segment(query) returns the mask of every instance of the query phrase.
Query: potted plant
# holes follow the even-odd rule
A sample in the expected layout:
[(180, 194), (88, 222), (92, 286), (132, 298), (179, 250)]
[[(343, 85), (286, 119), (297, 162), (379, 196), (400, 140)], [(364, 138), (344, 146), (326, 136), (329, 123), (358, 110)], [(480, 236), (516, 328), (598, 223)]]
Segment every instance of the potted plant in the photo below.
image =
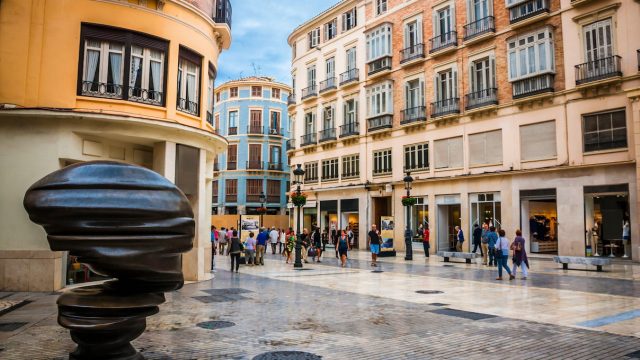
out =
[(266, 213), (267, 212), (267, 208), (262, 206), (257, 208), (257, 212), (262, 215)]
[(417, 203), (417, 199), (414, 197), (407, 196), (403, 196), (401, 201), (403, 206), (412, 206), (416, 204)]
[(297, 207), (301, 207), (305, 205), (306, 203), (307, 195), (304, 193), (297, 194), (297, 192), (292, 192), (290, 196), (291, 201), (293, 205)]

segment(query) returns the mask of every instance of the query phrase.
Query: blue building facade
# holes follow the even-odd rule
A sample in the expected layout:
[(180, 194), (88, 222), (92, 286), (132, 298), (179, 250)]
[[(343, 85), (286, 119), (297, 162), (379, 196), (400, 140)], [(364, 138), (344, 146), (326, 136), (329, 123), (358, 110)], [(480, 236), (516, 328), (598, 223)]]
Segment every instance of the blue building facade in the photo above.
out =
[(213, 117), (214, 126), (217, 132), (228, 140), (229, 144), (227, 151), (220, 155), (214, 164), (213, 195), (212, 214), (257, 214), (259, 207), (266, 206), (268, 214), (286, 215), (287, 191), (289, 187), (289, 168), (286, 147), (286, 143), (290, 133), (287, 100), (291, 90), (289, 86), (279, 83), (268, 77), (249, 77), (224, 83), (215, 89), (216, 98)]

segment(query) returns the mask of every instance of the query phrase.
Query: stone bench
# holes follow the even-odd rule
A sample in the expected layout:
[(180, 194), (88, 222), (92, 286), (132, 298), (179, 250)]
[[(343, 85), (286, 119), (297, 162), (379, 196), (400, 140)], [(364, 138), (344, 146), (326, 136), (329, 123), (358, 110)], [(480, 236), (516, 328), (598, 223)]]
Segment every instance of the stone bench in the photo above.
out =
[(611, 260), (607, 258), (591, 257), (585, 257), (563, 256), (554, 256), (553, 258), (554, 262), (558, 263), (562, 263), (563, 269), (568, 270), (568, 264), (580, 264), (585, 265), (596, 266), (598, 272), (602, 272), (602, 266), (611, 264)]
[(477, 253), (464, 252), (439, 251), (436, 255), (444, 258), (444, 262), (449, 262), (450, 257), (451, 258), (456, 258), (465, 259), (466, 264), (470, 264), (472, 259), (474, 259), (480, 257)]

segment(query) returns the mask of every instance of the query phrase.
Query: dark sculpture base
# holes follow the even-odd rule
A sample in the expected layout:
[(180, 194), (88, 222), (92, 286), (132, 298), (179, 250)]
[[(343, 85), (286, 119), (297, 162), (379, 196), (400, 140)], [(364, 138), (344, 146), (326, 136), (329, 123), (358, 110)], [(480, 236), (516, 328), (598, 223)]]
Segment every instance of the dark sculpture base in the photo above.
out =
[(59, 297), (58, 306), (59, 310), (58, 321), (60, 325), (70, 330), (72, 340), (79, 345), (70, 355), (69, 359), (80, 360), (86, 360), (90, 359), (99, 360), (113, 359), (122, 360), (134, 360), (143, 359), (142, 355), (136, 351), (130, 342), (142, 334), (146, 327), (146, 317), (156, 314), (159, 310), (158, 305), (162, 304), (165, 300), (163, 293), (147, 293), (127, 294), (110, 290), (110, 286), (100, 285), (93, 285), (70, 290)]

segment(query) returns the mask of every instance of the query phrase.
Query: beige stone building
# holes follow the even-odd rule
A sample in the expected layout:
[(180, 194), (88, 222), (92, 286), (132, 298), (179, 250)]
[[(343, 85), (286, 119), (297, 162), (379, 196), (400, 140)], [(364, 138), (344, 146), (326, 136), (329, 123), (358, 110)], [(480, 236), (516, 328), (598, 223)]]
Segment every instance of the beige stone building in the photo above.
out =
[[(530, 254), (603, 255), (640, 260), (638, 213), (638, 185), (640, 61), (638, 56), (640, 25), (632, 19), (640, 10), (638, 1), (538, 0), (468, 0), (428, 1), (374, 0), (370, 1), (344, 1), (295, 29), (288, 41), (295, 48), (292, 68), (299, 95), (288, 109), (295, 122), (295, 147), (290, 150), (291, 164), (304, 164), (306, 175), (304, 187), (310, 198), (304, 213), (305, 228), (315, 224), (323, 228), (354, 226), (359, 230), (359, 247), (366, 248), (366, 230), (386, 217), (394, 219), (394, 249), (404, 251), (403, 230), (407, 220), (400, 200), (405, 193), (403, 179), (408, 170), (414, 179), (411, 194), (419, 199), (408, 219), (415, 234), (420, 227), (430, 226), (432, 252), (453, 248), (455, 226), (461, 226), (465, 234), (464, 249), (469, 252), (473, 225), (485, 223), (504, 229), (511, 239), (515, 230), (522, 228)], [(349, 37), (364, 52), (355, 57), (359, 85), (337, 85), (335, 90), (313, 93), (301, 89), (325, 79), (323, 71), (310, 78), (310, 67), (322, 68), (333, 51), (341, 56), (348, 50), (341, 39)], [(342, 25), (346, 9), (364, 7), (364, 16), (358, 16), (358, 35), (338, 27), (336, 39), (328, 39), (332, 21)], [(351, 98), (359, 100), (354, 112), (344, 105)], [(344, 137), (338, 129), (358, 127)]]
[(153, 169), (177, 184), (192, 202), (197, 226), (194, 248), (183, 256), (183, 271), (187, 280), (205, 279), (210, 268), (210, 249), (211, 177), (215, 155), (226, 149), (227, 141), (215, 133), (213, 126), (213, 92), (218, 56), (231, 42), (230, 19), (231, 9), (229, 1), (161, 0), (130, 1), (126, 0), (4, 0), (0, 5), (0, 168), (0, 291), (54, 291), (70, 283), (86, 280), (83, 267), (73, 272), (67, 252), (50, 252), (44, 229), (30, 221), (22, 203), (26, 189), (45, 175), (73, 163), (94, 160), (110, 160), (136, 164)]

